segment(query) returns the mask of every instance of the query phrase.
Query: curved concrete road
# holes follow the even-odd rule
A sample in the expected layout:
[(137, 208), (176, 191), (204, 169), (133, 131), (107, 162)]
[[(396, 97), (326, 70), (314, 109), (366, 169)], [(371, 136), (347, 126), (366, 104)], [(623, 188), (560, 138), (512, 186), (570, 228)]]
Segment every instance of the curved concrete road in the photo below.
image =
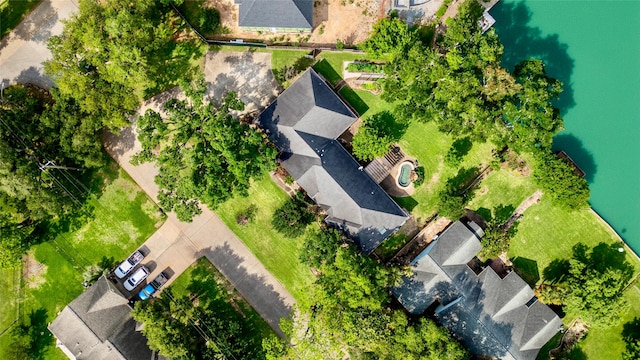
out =
[[(150, 260), (154, 263), (150, 280), (158, 273), (168, 268), (170, 273), (179, 274), (197, 259), (205, 255), (279, 335), (283, 335), (279, 327), (279, 322), (281, 318), (290, 316), (291, 308), (295, 301), (285, 288), (262, 264), (222, 221), (213, 211), (203, 207), (203, 213), (190, 223), (180, 222), (172, 212), (165, 223), (143, 246), (150, 251), (146, 261)], [(205, 77), (209, 83), (208, 96), (213, 100), (220, 100), (228, 90), (236, 90), (240, 98), (247, 104), (246, 111), (253, 112), (266, 106), (277, 94), (278, 86), (270, 70), (270, 53), (241, 52), (207, 53), (205, 64)], [(147, 163), (136, 166), (131, 165), (130, 158), (142, 149), (133, 127), (124, 129), (119, 135), (108, 134), (104, 140), (105, 147), (109, 153), (152, 199), (157, 202), (158, 188), (153, 179), (158, 172), (154, 164)], [(173, 97), (179, 98), (184, 96), (178, 88), (160, 94), (146, 101), (139, 110), (140, 115), (150, 108), (159, 111), (164, 102)]]
[[(287, 291), (222, 221), (214, 212), (204, 208), (203, 213), (191, 223), (180, 222), (173, 214), (169, 214), (166, 223), (142, 245), (148, 252), (145, 262), (152, 271), (151, 280), (159, 272), (167, 269), (174, 279), (199, 258), (205, 255), (279, 335), (283, 335), (279, 327), (280, 318), (289, 316), (295, 300)], [(32, 83), (48, 88), (54, 85), (51, 79), (44, 76), (42, 62), (50, 58), (51, 54), (45, 45), (49, 36), (61, 34), (63, 26), (61, 20), (69, 18), (78, 8), (74, 0), (44, 0), (8, 35), (0, 43), (0, 87), (16, 83)], [(227, 75), (205, 73), (209, 81), (216, 80), (231, 86), (241, 85), (241, 89), (232, 88), (224, 90), (237, 90), (242, 100), (254, 104), (253, 110), (265, 106), (277, 91), (274, 78), (269, 70), (270, 54), (256, 54), (260, 61), (254, 72), (244, 73), (244, 78), (239, 75), (240, 68), (227, 79), (242, 81), (238, 83), (220, 81)], [(105, 147), (110, 154), (141, 187), (148, 194), (157, 202), (158, 187), (153, 180), (158, 171), (152, 163), (134, 167), (129, 162), (131, 156), (140, 150), (133, 128), (127, 128), (119, 136), (111, 135), (105, 137)], [(176, 94), (169, 92), (161, 94), (145, 105), (158, 107), (162, 99)], [(246, 54), (238, 60), (241, 65), (251, 65), (253, 56)], [(214, 82), (209, 95), (216, 98), (222, 95)]]
[(18, 83), (33, 83), (45, 88), (53, 86), (53, 81), (44, 75), (42, 63), (50, 58), (51, 54), (46, 45), (47, 41), (50, 36), (61, 34), (63, 29), (62, 20), (69, 18), (78, 8), (75, 0), (44, 0), (12, 31), (0, 42), (0, 86), (6, 87), (11, 84)]

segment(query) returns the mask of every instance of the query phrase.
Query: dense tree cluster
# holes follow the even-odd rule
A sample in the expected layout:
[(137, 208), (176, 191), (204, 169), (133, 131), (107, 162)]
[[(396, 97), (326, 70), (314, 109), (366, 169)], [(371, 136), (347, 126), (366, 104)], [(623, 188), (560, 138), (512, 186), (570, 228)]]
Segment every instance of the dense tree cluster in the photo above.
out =
[(150, 109), (142, 116), (138, 118), (137, 125), (138, 135), (143, 150), (132, 158), (133, 163), (155, 161), (160, 171), (155, 180), (161, 189), (158, 197), (161, 207), (167, 211), (173, 210), (181, 221), (190, 221), (196, 215), (201, 213), (199, 202), (204, 203), (212, 209), (235, 194), (247, 192), (252, 178), (259, 177), (275, 166), (274, 161), (277, 152), (261, 132), (234, 118), (230, 111), (243, 109), (244, 105), (237, 97), (235, 93), (229, 93), (218, 109), (210, 102), (205, 102), (206, 85), (203, 78), (200, 77), (188, 84), (181, 84), (188, 99), (183, 100), (171, 99), (164, 104), (165, 116)]
[(213, 278), (211, 274), (199, 274), (186, 286), (190, 295), (175, 296), (171, 288), (164, 289), (162, 295), (149, 301), (137, 302), (132, 314), (135, 320), (144, 324), (143, 333), (147, 339), (150, 348), (158, 351), (165, 356), (177, 359), (259, 359), (264, 358), (260, 341), (255, 329), (248, 328), (242, 320), (241, 314), (225, 301), (227, 293)]
[(546, 279), (538, 293), (542, 295), (540, 298), (548, 303), (561, 304), (565, 305), (567, 312), (580, 315), (586, 322), (593, 326), (607, 326), (616, 323), (622, 310), (628, 305), (623, 296), (623, 291), (631, 277), (633, 270), (631, 266), (625, 259), (625, 254), (618, 251), (618, 246), (601, 243), (593, 249), (588, 249), (583, 243), (573, 247), (573, 256), (560, 272), (566, 272), (565, 276), (553, 281), (555, 279)]
[(58, 97), (55, 91), (53, 99), (47, 91), (35, 88), (17, 85), (4, 90), (4, 97), (0, 102), (0, 229), (2, 233), (0, 240), (0, 266), (10, 265), (16, 262), (32, 242), (39, 240), (38, 227), (44, 223), (54, 220), (70, 212), (74, 200), (80, 200), (83, 196), (70, 182), (76, 181), (77, 174), (72, 174), (59, 169), (43, 167), (47, 163), (74, 168), (98, 166), (104, 162), (99, 136), (85, 128), (85, 124), (77, 120), (75, 116), (81, 116), (74, 104)]
[(344, 358), (346, 350), (352, 358), (381, 359), (463, 359), (468, 357), (466, 350), (444, 329), (428, 319), (410, 320), (403, 311), (391, 309), (388, 288), (396, 283), (400, 275), (399, 270), (385, 267), (369, 257), (357, 253), (354, 246), (346, 243), (336, 230), (322, 230), (307, 236), (301, 256), (302, 262), (316, 269), (319, 275), (312, 289), (310, 310), (301, 310), (302, 319), (295, 322), (301, 329), (291, 325), (285, 327), (292, 338), (293, 347), (274, 346), (270, 342), (268, 358), (303, 359), (315, 358), (332, 359)]
[(415, 40), (407, 53), (396, 52), (385, 70), (388, 76), (384, 83), (383, 98), (400, 103), (398, 109), (403, 116), (421, 121), (435, 121), (441, 130), (458, 138), (468, 136), (475, 141), (491, 140), (500, 146), (507, 144), (519, 151), (550, 147), (552, 136), (562, 128), (562, 120), (550, 101), (557, 98), (561, 90), (561, 83), (547, 76), (540, 60), (527, 60), (517, 66), (513, 75), (500, 66), (503, 48), (493, 29), (483, 35), (477, 22), (484, 10), (477, 1), (470, 0), (460, 4), (459, 15), (449, 23), (442, 40), (432, 49)]
[(128, 125), (128, 116), (134, 112), (146, 91), (157, 88), (167, 81), (169, 64), (178, 60), (168, 58), (167, 54), (175, 44), (172, 39), (176, 29), (167, 6), (153, 0), (112, 0), (103, 2), (91, 1), (81, 1), (77, 12), (67, 21), (62, 34), (50, 37), (48, 46), (52, 53), (52, 59), (44, 63), (46, 73), (54, 80), (64, 98), (72, 98), (83, 112), (96, 119), (101, 125), (115, 128)]

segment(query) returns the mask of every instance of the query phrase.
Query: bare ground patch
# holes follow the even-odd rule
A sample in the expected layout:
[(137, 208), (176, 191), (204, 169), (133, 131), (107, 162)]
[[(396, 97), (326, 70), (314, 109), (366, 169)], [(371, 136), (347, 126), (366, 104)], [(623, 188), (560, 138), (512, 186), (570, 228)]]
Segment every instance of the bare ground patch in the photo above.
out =
[(38, 262), (35, 258), (34, 252), (31, 251), (24, 256), (24, 262), (22, 275), (25, 282), (29, 288), (36, 288), (43, 284), (46, 280), (45, 275), (47, 271), (47, 266), (43, 264)]
[(360, 43), (367, 39), (373, 24), (377, 20), (380, 6), (377, 0), (314, 0), (314, 11), (313, 30), (311, 34), (305, 33), (276, 34), (269, 32), (253, 32), (243, 31), (238, 26), (238, 9), (233, 0), (209, 0), (206, 4), (219, 10), (221, 18), (221, 25), (227, 29), (228, 33), (218, 36), (223, 39), (260, 39), (268, 44), (279, 43), (297, 43), (311, 45), (335, 45), (338, 39), (348, 46)]

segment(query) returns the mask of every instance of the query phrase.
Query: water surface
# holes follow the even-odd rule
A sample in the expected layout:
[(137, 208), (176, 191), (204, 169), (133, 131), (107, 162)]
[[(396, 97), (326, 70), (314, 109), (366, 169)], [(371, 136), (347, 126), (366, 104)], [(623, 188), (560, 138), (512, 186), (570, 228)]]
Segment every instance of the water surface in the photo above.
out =
[(495, 27), (505, 47), (504, 65), (510, 69), (523, 58), (536, 57), (545, 61), (549, 75), (563, 81), (565, 90), (557, 104), (562, 112), (566, 130), (555, 137), (554, 148), (565, 150), (587, 174), (591, 192), (590, 204), (623, 238), (636, 253), (640, 255), (640, 1), (533, 1), (503, 0), (490, 11), (497, 21)]

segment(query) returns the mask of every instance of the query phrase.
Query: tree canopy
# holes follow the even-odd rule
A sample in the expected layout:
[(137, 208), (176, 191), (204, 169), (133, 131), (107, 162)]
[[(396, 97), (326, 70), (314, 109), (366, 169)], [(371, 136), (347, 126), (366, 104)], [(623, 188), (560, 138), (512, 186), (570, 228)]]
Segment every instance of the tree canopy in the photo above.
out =
[(74, 168), (84, 168), (101, 165), (104, 161), (99, 136), (92, 132), (86, 131), (85, 124), (77, 120), (66, 121), (77, 116), (76, 107), (62, 99), (57, 101), (47, 91), (32, 87), (17, 85), (4, 90), (4, 98), (0, 103), (0, 229), (2, 233), (0, 240), (0, 265), (9, 265), (16, 262), (20, 256), (36, 238), (38, 226), (44, 222), (52, 221), (68, 213), (74, 201), (79, 202), (84, 195), (69, 182), (75, 182), (77, 174), (71, 174), (59, 168), (46, 168), (45, 164)]
[[(165, 82), (171, 64), (181, 60), (167, 56), (175, 45), (172, 38), (176, 30), (174, 16), (163, 3), (152, 0), (113, 0), (101, 2), (80, 1), (78, 12), (65, 22), (63, 33), (49, 39), (48, 46), (52, 53), (52, 58), (44, 63), (45, 71), (55, 82), (64, 97), (72, 98), (83, 112), (99, 119), (103, 126), (114, 128), (128, 125), (128, 117), (135, 111), (146, 91), (157, 88), (160, 82)], [(190, 76), (187, 70), (179, 76)]]
[(551, 198), (556, 205), (570, 209), (579, 209), (587, 207), (590, 194), (588, 184), (586, 179), (576, 173), (574, 167), (567, 161), (559, 157), (552, 153), (543, 153), (538, 155), (537, 166), (534, 172), (534, 178), (538, 185), (542, 187)]
[(392, 112), (384, 111), (372, 115), (363, 119), (362, 123), (352, 141), (353, 153), (358, 159), (365, 161), (370, 161), (376, 158), (384, 156), (390, 149), (391, 145), (399, 140), (406, 129), (407, 125), (393, 116)]
[[(550, 149), (552, 136), (562, 129), (562, 120), (551, 102), (559, 97), (562, 86), (560, 82), (547, 76), (541, 60), (527, 60), (517, 66), (513, 74), (502, 68), (500, 64), (503, 48), (495, 32), (491, 30), (483, 34), (477, 22), (483, 12), (483, 7), (474, 0), (467, 0), (460, 5), (458, 16), (450, 21), (441, 41), (436, 42), (435, 50), (417, 41), (409, 41), (413, 34), (396, 32), (396, 36), (403, 36), (411, 45), (406, 46), (406, 51), (399, 51), (385, 68), (386, 78), (383, 82), (383, 98), (398, 103), (399, 117), (421, 121), (434, 121), (442, 132), (450, 134), (455, 138), (468, 137), (475, 141), (492, 141), (501, 147), (508, 144), (517, 151), (527, 151), (540, 148)], [(378, 27), (389, 26), (387, 22), (379, 22)], [(396, 40), (392, 43), (404, 44), (403, 40)]]
[(310, 234), (305, 240), (300, 260), (316, 269), (319, 275), (311, 290), (309, 310), (301, 309), (298, 313), (302, 318), (283, 327), (295, 346), (285, 347), (269, 344), (268, 358), (298, 359), (303, 358), (342, 359), (347, 351), (353, 358), (380, 359), (465, 359), (469, 354), (446, 330), (427, 319), (411, 320), (401, 310), (393, 310), (389, 307), (390, 297), (388, 289), (396, 283), (400, 276), (399, 269), (386, 267), (367, 256), (357, 253), (354, 245), (348, 243), (334, 230), (326, 229)]
[(622, 293), (633, 273), (633, 267), (625, 260), (625, 254), (618, 251), (618, 245), (609, 245), (602, 243), (591, 249), (580, 243), (573, 247), (573, 256), (566, 265), (568, 271), (558, 283), (548, 283), (550, 279), (546, 279), (542, 298), (552, 303), (564, 304), (567, 312), (580, 317), (592, 326), (607, 326), (617, 323), (621, 310), (628, 306)]
[(191, 83), (181, 85), (188, 99), (183, 100), (171, 99), (164, 104), (165, 116), (150, 109), (137, 120), (138, 137), (143, 150), (132, 158), (133, 163), (155, 161), (159, 169), (159, 173), (155, 179), (160, 188), (159, 201), (161, 207), (168, 211), (173, 210), (181, 221), (188, 221), (201, 212), (198, 202), (204, 203), (212, 209), (233, 195), (245, 193), (248, 189), (252, 178), (260, 177), (275, 166), (276, 151), (263, 134), (254, 128), (237, 120), (231, 115), (231, 111), (244, 109), (244, 105), (237, 97), (235, 93), (229, 93), (217, 109), (212, 102), (205, 102), (204, 96), (206, 89), (204, 80), (200, 77)]

